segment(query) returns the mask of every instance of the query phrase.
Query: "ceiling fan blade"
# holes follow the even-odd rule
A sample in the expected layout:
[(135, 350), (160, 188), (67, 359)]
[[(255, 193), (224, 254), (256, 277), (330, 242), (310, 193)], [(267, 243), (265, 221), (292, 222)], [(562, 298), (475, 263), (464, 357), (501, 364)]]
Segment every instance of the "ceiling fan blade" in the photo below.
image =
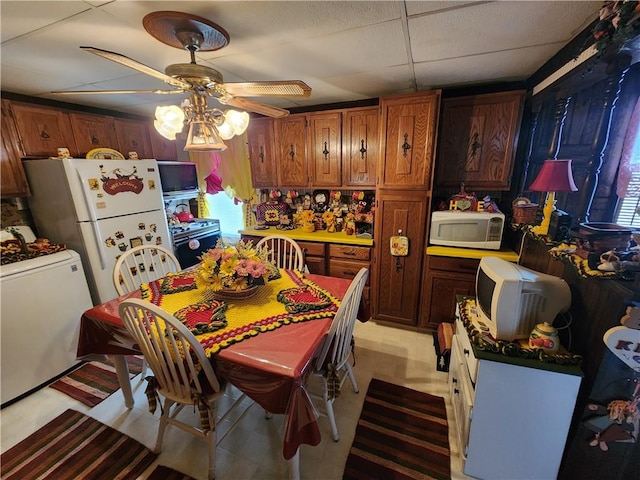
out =
[(225, 83), (224, 86), (227, 93), (233, 96), (238, 97), (272, 96), (279, 97), (309, 97), (311, 94), (311, 89), (305, 82), (298, 80), (290, 81), (271, 81), (249, 82)]
[(107, 59), (146, 74), (163, 81), (173, 86), (185, 89), (189, 89), (191, 85), (179, 79), (172, 77), (123, 55), (89, 46), (81, 46), (80, 48), (85, 51)]
[(274, 118), (280, 118), (288, 116), (290, 111), (272, 106), (257, 102), (243, 98), (230, 97), (228, 98), (219, 98), (218, 100), (223, 104), (239, 108), (260, 114)]
[(49, 92), (53, 94), (67, 95), (90, 94), (88, 95), (103, 94), (170, 94), (180, 94), (185, 93), (186, 90), (159, 90), (113, 90), (91, 91), (55, 91)]

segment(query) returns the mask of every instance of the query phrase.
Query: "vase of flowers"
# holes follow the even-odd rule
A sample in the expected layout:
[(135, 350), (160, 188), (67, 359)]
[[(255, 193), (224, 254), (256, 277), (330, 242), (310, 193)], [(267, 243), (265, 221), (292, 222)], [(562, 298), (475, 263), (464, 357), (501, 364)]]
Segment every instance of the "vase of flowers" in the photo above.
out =
[(215, 298), (222, 299), (247, 298), (255, 294), (259, 286), (264, 284), (272, 277), (278, 275), (278, 268), (267, 259), (267, 246), (254, 247), (252, 242), (245, 242), (241, 241), (234, 245), (228, 244), (221, 239), (216, 243), (216, 248), (206, 251), (201, 257), (201, 262), (195, 272), (195, 281), (198, 288), (212, 293)]

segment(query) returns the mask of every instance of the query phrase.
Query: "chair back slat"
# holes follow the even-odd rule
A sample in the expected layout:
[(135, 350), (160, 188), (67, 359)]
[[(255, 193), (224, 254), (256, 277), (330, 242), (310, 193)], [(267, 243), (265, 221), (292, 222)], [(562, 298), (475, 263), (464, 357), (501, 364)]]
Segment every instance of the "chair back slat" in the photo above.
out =
[(178, 260), (171, 251), (164, 247), (155, 245), (141, 245), (128, 250), (119, 257), (114, 267), (113, 276), (113, 282), (118, 295), (123, 295), (139, 288), (142, 283), (148, 283), (152, 281), (165, 276), (169, 273), (179, 272), (182, 269)]
[(304, 256), (301, 248), (294, 240), (286, 236), (277, 234), (264, 237), (256, 244), (256, 247), (267, 247), (267, 259), (272, 262), (279, 268), (302, 271), (304, 267)]
[(182, 403), (189, 403), (193, 392), (203, 393), (205, 389), (198, 374), (202, 371), (213, 392), (220, 391), (220, 384), (202, 346), (195, 337), (178, 319), (151, 303), (140, 299), (129, 299), (122, 302), (119, 308), (119, 312), (125, 326), (134, 338), (153, 372), (158, 384), (160, 393), (166, 397)]
[(328, 362), (332, 363), (336, 369), (340, 369), (348, 360), (351, 350), (351, 340), (364, 287), (369, 271), (367, 268), (361, 268), (352, 281), (331, 324), (329, 331), (323, 342), (319, 355), (316, 360), (315, 366), (315, 370), (319, 371), (323, 369), (324, 365)]

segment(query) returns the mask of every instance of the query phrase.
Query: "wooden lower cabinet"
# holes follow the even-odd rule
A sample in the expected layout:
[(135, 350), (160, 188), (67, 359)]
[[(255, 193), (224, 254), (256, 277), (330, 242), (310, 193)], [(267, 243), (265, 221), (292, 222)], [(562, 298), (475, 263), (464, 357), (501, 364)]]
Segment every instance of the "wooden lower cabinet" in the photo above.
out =
[(297, 241), (298, 244), (302, 250), (304, 255), (306, 265), (310, 273), (324, 275), (326, 274), (326, 243), (317, 242)]
[[(378, 190), (376, 194), (376, 216), (374, 252), (374, 258), (372, 262), (372, 318), (415, 327), (418, 323), (422, 273), (430, 196), (420, 191), (392, 191)], [(409, 254), (404, 257), (393, 257), (390, 252), (390, 238), (399, 231), (409, 238)]]
[(371, 274), (371, 247), (365, 246), (356, 246), (333, 244), (329, 244), (329, 276), (343, 278), (353, 279), (362, 268), (369, 268), (369, 275), (367, 278), (363, 292), (363, 296), (367, 301), (371, 300), (370, 292)]
[(426, 255), (426, 260), (421, 297), (422, 301), (419, 326), (435, 331), (440, 323), (445, 322), (453, 323), (455, 317), (456, 295), (475, 295), (475, 278), (479, 263), (479, 259), (458, 258)]

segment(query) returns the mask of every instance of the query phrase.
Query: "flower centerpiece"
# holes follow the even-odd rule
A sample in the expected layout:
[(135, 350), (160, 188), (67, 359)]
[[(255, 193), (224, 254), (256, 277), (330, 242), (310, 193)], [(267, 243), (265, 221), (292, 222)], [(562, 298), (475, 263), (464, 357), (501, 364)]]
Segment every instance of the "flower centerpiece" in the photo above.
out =
[(252, 295), (256, 292), (259, 285), (264, 285), (266, 281), (279, 274), (277, 266), (269, 260), (267, 246), (254, 247), (252, 242), (241, 241), (234, 245), (228, 244), (221, 239), (216, 243), (216, 248), (208, 250), (200, 257), (201, 261), (194, 274), (197, 288), (213, 292), (214, 297), (227, 298), (247, 297)]

